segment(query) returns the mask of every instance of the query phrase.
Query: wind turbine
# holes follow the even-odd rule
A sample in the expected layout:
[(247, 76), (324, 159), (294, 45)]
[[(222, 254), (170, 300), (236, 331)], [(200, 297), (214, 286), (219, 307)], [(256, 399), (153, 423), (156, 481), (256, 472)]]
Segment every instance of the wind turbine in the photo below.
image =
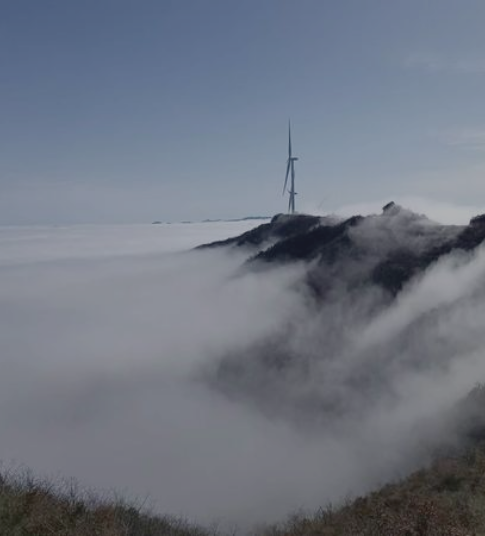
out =
[[(287, 190), (289, 194), (289, 199), (288, 212), (292, 214), (295, 212), (295, 197), (297, 194), (295, 191), (295, 175), (294, 162), (299, 158), (292, 156), (291, 131), (291, 124), (289, 121), (289, 154), (287, 162), (287, 167), (283, 191), (284, 196)], [(291, 179), (290, 188), (288, 191), (287, 188), (288, 180), (291, 170)]]

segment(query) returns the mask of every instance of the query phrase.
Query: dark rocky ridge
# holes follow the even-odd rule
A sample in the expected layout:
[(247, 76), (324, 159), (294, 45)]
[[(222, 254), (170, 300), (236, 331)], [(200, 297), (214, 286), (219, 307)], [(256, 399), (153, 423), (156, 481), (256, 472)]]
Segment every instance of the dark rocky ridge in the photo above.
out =
[(295, 292), (296, 312), (275, 331), (246, 346), (217, 357), (209, 370), (203, 372), (205, 380), (225, 396), (243, 401), (263, 412), (295, 423), (318, 422), (327, 426), (349, 417), (360, 419), (385, 400), (392, 405), (401, 390), (402, 378), (431, 371), (437, 374), (460, 358), (485, 348), (485, 332), (479, 323), (460, 324), (460, 329), (442, 330), (441, 322), (459, 323), (463, 313), (473, 318), (485, 303), (485, 284), (478, 286), (474, 294), (429, 306), (425, 304), (395, 329), (380, 326), (378, 337), (368, 339), (367, 328), (382, 324), (388, 314), (396, 314), (394, 304), (399, 308), (398, 296), (420, 278), (439, 261), (453, 258), (465, 265), (473, 260), (473, 251), (485, 240), (485, 216), (477, 216), (464, 226), (442, 225), (391, 203), (378, 215), (343, 219), (298, 215), (278, 215), (271, 221), (237, 237), (207, 245), (202, 248), (235, 248), (248, 252), (244, 271), (263, 271), (262, 277), (272, 278), (275, 269), (285, 265), (299, 264), (302, 268)]
[(306, 215), (286, 215), (280, 214), (273, 217), (269, 223), (265, 223), (238, 236), (198, 246), (196, 249), (207, 249), (231, 246), (252, 248), (264, 245), (276, 240), (283, 240), (293, 236), (302, 235), (308, 231), (313, 227), (321, 223), (321, 218), (316, 216)]
[[(302, 261), (313, 262), (314, 266), (308, 275), (308, 281), (315, 292), (322, 293), (330, 282), (325, 274), (333, 276), (335, 268), (339, 267), (339, 280), (345, 272), (346, 284), (353, 286), (371, 281), (393, 295), (397, 294), (407, 282), (442, 257), (454, 251), (472, 251), (485, 240), (485, 214), (473, 218), (467, 226), (442, 225), (432, 222), (425, 217), (411, 212), (398, 206), (391, 202), (384, 207), (381, 215), (363, 216), (357, 215), (344, 220), (306, 215), (276, 215), (270, 222), (259, 226), (239, 236), (200, 246), (200, 249), (227, 247), (246, 248), (250, 256), (248, 263), (269, 265)], [(340, 270), (347, 264), (357, 265), (355, 270)]]

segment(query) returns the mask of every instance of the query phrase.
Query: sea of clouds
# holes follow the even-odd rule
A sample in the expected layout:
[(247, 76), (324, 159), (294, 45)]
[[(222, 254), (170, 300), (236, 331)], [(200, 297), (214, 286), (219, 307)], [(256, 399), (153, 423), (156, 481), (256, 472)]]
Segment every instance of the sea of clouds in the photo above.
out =
[[(418, 463), (415, 434), (421, 423), (448, 409), (485, 376), (485, 284), (485, 252), (481, 249), (472, 255), (451, 255), (410, 284), (398, 299), (379, 308), (367, 306), (375, 297), (343, 296), (317, 311), (299, 284), (308, 268), (304, 263), (260, 271), (240, 270), (248, 254), (241, 251), (189, 251), (194, 245), (238, 234), (256, 225), (256, 221), (219, 223), (123, 226), (7, 227), (0, 228), (0, 458), (6, 466), (25, 465), (41, 476), (77, 478), (81, 485), (144, 500), (159, 512), (181, 515), (206, 524), (215, 521), (243, 526), (277, 520), (302, 507), (309, 510), (367, 490), (408, 471)], [(279, 335), (284, 341), (290, 328), (292, 351), (312, 356), (309, 373), (288, 375), (276, 386), (254, 367), (255, 401), (231, 393), (227, 383), (218, 390), (217, 368), (228, 354), (251, 362), (251, 350), (260, 342)], [(336, 425), (305, 418), (300, 406), (292, 413), (292, 402), (301, 400), (301, 393), (319, 396), (326, 388), (349, 402), (349, 410)], [(382, 361), (393, 392), (380, 381), (364, 411), (354, 412), (355, 371), (375, 366)], [(320, 361), (314, 356), (325, 355), (325, 343), (333, 335), (332, 359)], [(385, 368), (386, 356), (392, 356), (392, 366)]]

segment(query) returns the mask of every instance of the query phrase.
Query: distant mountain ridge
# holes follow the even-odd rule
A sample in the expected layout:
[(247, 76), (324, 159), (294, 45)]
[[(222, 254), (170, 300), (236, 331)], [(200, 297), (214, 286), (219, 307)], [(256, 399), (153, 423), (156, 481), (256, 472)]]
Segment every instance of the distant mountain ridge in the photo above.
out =
[(268, 216), (246, 216), (248, 217), (226, 219), (222, 218), (212, 219), (205, 219), (201, 221), (184, 220), (180, 222), (163, 222), (159, 220), (152, 221), (152, 224), (164, 224), (181, 223), (185, 224), (202, 223), (206, 223), (229, 222), (239, 222), (257, 220), (255, 221), (262, 220), (268, 220), (272, 217)]

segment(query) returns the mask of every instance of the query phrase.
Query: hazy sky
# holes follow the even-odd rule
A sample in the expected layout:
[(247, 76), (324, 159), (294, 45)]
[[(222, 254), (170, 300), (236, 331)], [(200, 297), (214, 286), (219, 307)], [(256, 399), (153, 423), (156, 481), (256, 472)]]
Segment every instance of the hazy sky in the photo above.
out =
[(323, 210), (397, 196), (416, 196), (463, 204), (485, 205), (485, 2), (481, 0), (256, 0), (82, 0), (0, 0), (0, 223), (121, 222), (195, 219), (270, 214), (287, 209), (281, 193), (285, 167), (288, 116), (292, 118), (295, 153), (302, 159), (297, 164), (298, 208)]

